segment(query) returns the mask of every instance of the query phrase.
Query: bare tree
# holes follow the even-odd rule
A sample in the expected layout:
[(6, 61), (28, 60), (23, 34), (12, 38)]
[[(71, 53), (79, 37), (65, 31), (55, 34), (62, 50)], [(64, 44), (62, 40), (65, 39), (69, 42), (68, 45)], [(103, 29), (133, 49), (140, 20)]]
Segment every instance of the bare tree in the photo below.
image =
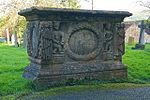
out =
[(91, 4), (91, 8), (93, 11), (94, 7), (94, 0), (83, 0)]
[(142, 2), (144, 1), (137, 1), (138, 4), (143, 7), (148, 8), (144, 11), (150, 11), (150, 1), (146, 0), (148, 1)]

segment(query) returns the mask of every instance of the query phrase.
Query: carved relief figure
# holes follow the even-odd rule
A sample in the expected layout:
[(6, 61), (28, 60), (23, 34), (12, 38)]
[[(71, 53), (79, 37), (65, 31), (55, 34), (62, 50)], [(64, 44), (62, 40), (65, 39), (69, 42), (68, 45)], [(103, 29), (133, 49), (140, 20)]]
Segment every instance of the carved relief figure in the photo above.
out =
[(104, 36), (105, 40), (104, 41), (104, 51), (108, 52), (112, 52), (112, 43), (113, 35), (111, 29), (111, 24), (104, 24), (103, 29), (104, 27), (104, 33), (105, 31)]
[(63, 52), (64, 44), (64, 38), (63, 40), (64, 36), (64, 33), (58, 30), (60, 30), (60, 22), (53, 22), (53, 53), (55, 54), (59, 54)]
[(39, 53), (38, 51), (39, 55), (38, 53), (38, 58), (41, 58), (47, 60), (51, 59), (52, 55), (51, 51), (52, 53), (52, 33), (51, 35), (52, 31), (52, 22), (50, 21), (43, 21), (41, 22), (40, 23), (40, 29), (39, 27), (40, 32), (40, 36), (38, 37), (40, 37), (39, 42)]
[(39, 33), (37, 32), (38, 37), (37, 41), (38, 39), (38, 48), (39, 48), (37, 52), (37, 57), (35, 58), (47, 60), (53, 59), (52, 58), (53, 53), (56, 53), (54, 54), (59, 53), (59, 55), (62, 51), (63, 53), (63, 47), (64, 43), (63, 36), (63, 32), (59, 31), (60, 24), (59, 22), (45, 21), (41, 21), (39, 25)]

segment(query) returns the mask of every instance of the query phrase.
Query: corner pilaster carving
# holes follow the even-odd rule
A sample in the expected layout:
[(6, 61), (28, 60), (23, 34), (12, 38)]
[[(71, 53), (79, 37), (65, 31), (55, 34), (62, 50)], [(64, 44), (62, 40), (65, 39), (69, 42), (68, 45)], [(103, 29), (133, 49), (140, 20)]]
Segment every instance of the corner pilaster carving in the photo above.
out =
[(124, 24), (120, 23), (117, 23), (116, 26), (116, 32), (115, 36), (116, 34), (116, 39), (117, 39), (115, 43), (115, 59), (117, 59), (121, 61), (122, 57), (123, 53), (124, 55), (125, 49), (125, 43), (124, 39), (125, 37)]

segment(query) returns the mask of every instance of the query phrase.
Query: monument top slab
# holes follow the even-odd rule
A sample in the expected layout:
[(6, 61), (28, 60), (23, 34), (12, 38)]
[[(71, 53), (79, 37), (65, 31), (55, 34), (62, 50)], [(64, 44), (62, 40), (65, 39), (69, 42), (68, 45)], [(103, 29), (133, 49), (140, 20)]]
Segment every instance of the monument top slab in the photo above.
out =
[(132, 14), (126, 11), (115, 11), (99, 10), (93, 10), (77, 9), (73, 9), (61, 8), (57, 8), (41, 7), (30, 7), (32, 8), (28, 8), (20, 11), (19, 14), (19, 15), (28, 16), (33, 15), (31, 14), (41, 15), (45, 14), (43, 15), (61, 14), (59, 15), (64, 14), (64, 15), (67, 14), (65, 15), (71, 14), (75, 15), (88, 16), (109, 16), (107, 15), (114, 17), (120, 16), (125, 17), (131, 16)]

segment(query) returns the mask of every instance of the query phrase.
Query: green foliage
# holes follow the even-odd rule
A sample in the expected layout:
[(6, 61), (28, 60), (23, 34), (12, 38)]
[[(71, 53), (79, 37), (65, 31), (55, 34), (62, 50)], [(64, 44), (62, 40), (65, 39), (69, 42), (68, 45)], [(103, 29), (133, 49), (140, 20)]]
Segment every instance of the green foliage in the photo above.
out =
[(79, 2), (76, 0), (57, 0), (59, 1), (61, 5), (60, 6), (62, 5), (62, 7), (73, 8), (80, 8)]
[(6, 17), (1, 17), (0, 20), (0, 28), (4, 26), (7, 22), (9, 19), (8, 15), (7, 17), (5, 16)]
[(18, 23), (15, 27), (15, 32), (17, 32), (18, 36), (18, 37), (22, 37), (24, 31), (26, 27), (26, 21), (24, 17), (20, 16), (18, 18)]
[(144, 24), (145, 23), (147, 28), (150, 28), (150, 18), (146, 19), (148, 20), (144, 20)]
[(9, 19), (9, 17), (8, 16), (4, 16), (0, 18), (0, 35), (1, 37), (5, 28), (4, 26), (6, 25)]

